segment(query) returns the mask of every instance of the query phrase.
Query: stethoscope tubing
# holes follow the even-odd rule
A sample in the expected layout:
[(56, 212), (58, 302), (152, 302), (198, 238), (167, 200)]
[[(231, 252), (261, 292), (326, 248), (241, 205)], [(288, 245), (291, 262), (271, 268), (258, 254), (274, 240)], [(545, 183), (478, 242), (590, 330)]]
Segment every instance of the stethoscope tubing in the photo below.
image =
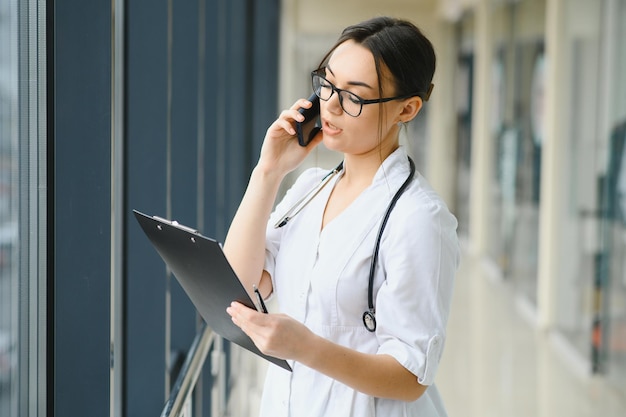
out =
[[(410, 167), (410, 173), (403, 183), (393, 196), (388, 206), (384, 215), (378, 232), (370, 266), (368, 282), (368, 310), (363, 313), (363, 321), (364, 325), (368, 331), (373, 332), (376, 330), (375, 310), (373, 296), (373, 288), (375, 273), (382, 236), (391, 213), (401, 195), (405, 192), (415, 175), (416, 168), (413, 160), (408, 156)], [(333, 177), (343, 169), (343, 160), (338, 166), (323, 177), (318, 185), (308, 192), (293, 205), (281, 218), (273, 227), (280, 228), (284, 226), (304, 208), (327, 185)]]
[(364, 312), (363, 317), (364, 324), (367, 330), (373, 333), (376, 329), (375, 310), (373, 296), (373, 289), (375, 273), (382, 236), (391, 213), (397, 202), (401, 196), (406, 190), (412, 181), (416, 170), (414, 162), (409, 156), (410, 174), (394, 195), (383, 217), (378, 233), (375, 246), (372, 257), (369, 274), (368, 287), (368, 311)]

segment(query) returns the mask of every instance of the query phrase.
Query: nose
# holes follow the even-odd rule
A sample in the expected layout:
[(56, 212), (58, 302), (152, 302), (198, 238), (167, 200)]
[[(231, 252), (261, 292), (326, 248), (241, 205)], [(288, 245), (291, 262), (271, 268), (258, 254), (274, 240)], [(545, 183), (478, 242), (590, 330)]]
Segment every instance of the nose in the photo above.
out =
[(334, 91), (330, 98), (326, 101), (327, 105), (327, 110), (331, 113), (336, 115), (340, 115), (343, 111), (340, 101), (340, 97), (338, 92)]

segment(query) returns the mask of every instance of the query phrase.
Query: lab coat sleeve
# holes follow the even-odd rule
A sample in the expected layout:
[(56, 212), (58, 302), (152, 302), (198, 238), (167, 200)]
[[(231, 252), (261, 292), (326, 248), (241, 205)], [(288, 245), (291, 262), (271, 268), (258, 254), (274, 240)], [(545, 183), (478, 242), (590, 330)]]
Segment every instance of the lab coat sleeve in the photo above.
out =
[(444, 346), (445, 332), (451, 301), (454, 277), (459, 261), (459, 247), (456, 232), (457, 221), (443, 203), (436, 201), (410, 206), (416, 202), (408, 199), (402, 201), (404, 208), (400, 209), (400, 201), (389, 221), (381, 244), (379, 266), (386, 277), (376, 296), (377, 337), (379, 342), (378, 354), (389, 354), (416, 376), (420, 384), (429, 386), (433, 383)]

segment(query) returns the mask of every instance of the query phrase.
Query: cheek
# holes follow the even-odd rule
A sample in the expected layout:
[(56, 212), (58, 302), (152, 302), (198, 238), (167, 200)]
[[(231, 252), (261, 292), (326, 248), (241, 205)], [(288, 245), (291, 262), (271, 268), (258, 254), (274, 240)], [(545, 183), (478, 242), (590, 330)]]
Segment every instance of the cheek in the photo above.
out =
[(367, 137), (378, 137), (379, 125), (379, 117), (377, 112), (364, 112), (357, 118), (355, 118), (352, 124), (354, 131), (358, 132), (362, 135), (367, 135)]
[(378, 112), (372, 112), (372, 115), (368, 115), (361, 120), (359, 126), (355, 126), (355, 133), (358, 134), (363, 142), (371, 146), (376, 146), (383, 142), (385, 142), (390, 139), (393, 139), (395, 130), (394, 131), (395, 124), (392, 119), (388, 118), (383, 113), (383, 119), (379, 118)]
[(371, 118), (362, 118), (358, 117), (350, 125), (350, 135), (353, 140), (364, 147), (369, 147), (378, 144), (379, 131), (378, 118), (373, 119)]

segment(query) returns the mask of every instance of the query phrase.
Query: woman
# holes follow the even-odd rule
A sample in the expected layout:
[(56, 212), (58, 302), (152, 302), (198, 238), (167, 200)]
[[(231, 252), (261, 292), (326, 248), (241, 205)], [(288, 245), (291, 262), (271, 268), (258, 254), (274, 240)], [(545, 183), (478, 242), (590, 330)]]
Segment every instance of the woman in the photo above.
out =
[[(270, 365), (264, 390), (261, 416), (442, 416), (446, 413), (433, 381), (442, 351), (455, 274), (459, 258), (455, 218), (419, 173), (413, 173), (412, 163), (399, 143), (399, 129), (417, 115), (431, 92), (435, 61), (432, 45), (413, 24), (384, 16), (347, 28), (312, 76), (314, 90), (320, 98), (322, 130), (307, 147), (301, 147), (295, 138), (294, 122), (303, 120), (297, 109), (311, 107), (311, 103), (301, 98), (268, 128), (259, 159), (225, 241), (224, 251), (246, 289), (257, 285), (264, 297), (276, 296), (282, 314), (262, 314), (235, 302), (227, 309), (235, 324), (248, 334), (263, 353), (290, 361), (293, 373)], [(280, 182), (322, 141), (327, 148), (344, 154), (344, 161), (336, 176), (314, 168), (303, 173), (271, 214)], [(398, 198), (381, 235), (377, 256), (373, 254), (378, 234), (391, 200), (406, 181), (405, 191)], [(304, 196), (307, 204), (282, 227), (274, 227)], [(372, 273), (371, 296), (368, 281), (373, 257), (376, 263)], [(306, 198), (312, 189), (320, 192)]]

